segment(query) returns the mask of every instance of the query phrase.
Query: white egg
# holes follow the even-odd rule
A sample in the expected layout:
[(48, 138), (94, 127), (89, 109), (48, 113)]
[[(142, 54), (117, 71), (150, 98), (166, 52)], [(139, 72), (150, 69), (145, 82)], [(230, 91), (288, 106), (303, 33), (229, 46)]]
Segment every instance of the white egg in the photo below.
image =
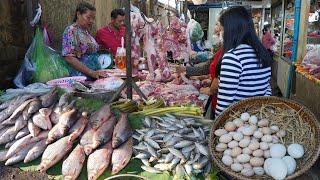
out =
[(243, 121), (240, 119), (238, 118), (233, 120), (234, 126), (235, 124), (237, 128), (238, 126), (238, 128), (242, 126), (243, 126)]
[(265, 135), (270, 135), (271, 133), (271, 131), (269, 127), (262, 127), (262, 128), (261, 132)]
[(263, 119), (259, 121), (258, 122), (258, 126), (260, 127), (264, 127), (268, 126), (269, 122), (267, 119)]
[(270, 158), (271, 157), (270, 152), (270, 150), (265, 150), (264, 153), (264, 158)]
[(269, 146), (267, 142), (260, 142), (260, 149), (265, 150), (269, 149)]
[(240, 132), (236, 132), (235, 134), (234, 132), (233, 138), (234, 140), (239, 141), (243, 139), (244, 137), (242, 133)]
[(227, 122), (224, 127), (225, 129), (226, 130), (230, 132), (230, 131), (234, 131), (236, 129), (236, 125), (232, 122)]
[(228, 133), (232, 138), (233, 136), (236, 132), (234, 131), (232, 131)]
[(232, 157), (236, 157), (242, 153), (242, 149), (238, 147), (236, 147), (232, 149), (231, 155)]
[(223, 143), (220, 143), (216, 145), (216, 151), (221, 152), (225, 151), (227, 148), (227, 144)]
[(263, 137), (263, 133), (260, 131), (258, 130), (254, 132), (253, 136), (258, 139), (262, 138)]
[(232, 140), (234, 141), (232, 141), (228, 143), (228, 147), (232, 149), (233, 148), (237, 147), (238, 145), (238, 141)]
[(243, 166), (244, 170), (245, 168), (250, 169), (252, 169), (252, 167), (250, 163), (247, 163), (243, 164)]
[(241, 120), (244, 121), (248, 121), (250, 117), (250, 114), (246, 112), (244, 113), (242, 113), (241, 116)]
[(280, 130), (275, 134), (280, 138), (281, 138), (285, 137), (286, 133), (284, 130)]
[(271, 143), (273, 139), (271, 135), (264, 135), (261, 139), (261, 141), (269, 143), (270, 141)]
[(301, 158), (304, 154), (304, 149), (302, 145), (298, 144), (290, 144), (288, 147), (288, 154), (292, 157), (296, 159)]
[(239, 142), (239, 146), (243, 148), (248, 147), (250, 143), (250, 140), (248, 139), (243, 139)]
[(256, 157), (254, 157), (250, 159), (250, 164), (254, 167), (259, 167), (263, 165), (264, 163), (264, 158)]
[(272, 158), (280, 158), (284, 157), (286, 153), (286, 149), (284, 145), (282, 144), (273, 144), (270, 149), (270, 154)]
[(237, 156), (237, 160), (241, 163), (246, 163), (250, 161), (250, 156), (247, 154), (241, 154)]
[(282, 158), (284, 161), (286, 163), (288, 172), (287, 175), (289, 175), (293, 174), (296, 168), (296, 163), (295, 159), (290, 156), (286, 156)]
[(264, 174), (264, 168), (260, 167), (254, 167), (253, 170), (256, 175), (260, 176)]
[(275, 125), (272, 126), (270, 126), (271, 132), (271, 133), (275, 133), (279, 131), (279, 127)]
[(233, 163), (239, 163), (237, 159), (238, 158), (233, 158)]
[(252, 126), (249, 126), (245, 127), (242, 131), (243, 135), (249, 136), (253, 135), (253, 134), (255, 130)]
[(253, 116), (250, 116), (249, 121), (250, 124), (255, 124), (253, 125), (257, 124), (258, 120), (258, 119), (255, 115), (251, 115)]
[(237, 131), (237, 132), (241, 132), (241, 134), (244, 128), (244, 126), (242, 126), (238, 128)]
[(232, 136), (228, 134), (226, 134), (222, 135), (219, 139), (219, 142), (222, 143), (230, 143), (228, 142), (232, 141)]
[(252, 154), (252, 150), (251, 150), (247, 147), (242, 149), (242, 153), (245, 154), (251, 155)]
[(221, 136), (228, 133), (227, 132), (225, 129), (217, 129), (214, 133), (215, 135), (220, 137)]
[(241, 174), (247, 177), (250, 177), (254, 175), (254, 173), (253, 169), (249, 168), (251, 169), (247, 168), (245, 168), (241, 170)]
[(235, 163), (231, 165), (231, 169), (236, 172), (240, 172), (243, 168), (243, 166), (239, 163)]
[(268, 169), (270, 161), (271, 161), (271, 158), (267, 158), (264, 162), (264, 165), (263, 165), (265, 173), (270, 176), (269, 169)]
[(260, 146), (259, 142), (255, 141), (251, 141), (251, 142), (248, 147), (249, 149), (253, 151), (258, 149)]
[(233, 158), (231, 156), (225, 155), (222, 157), (222, 162), (227, 166), (231, 166), (229, 165), (233, 164)]
[(286, 177), (287, 173), (287, 166), (285, 162), (280, 158), (271, 158), (270, 162), (268, 162), (268, 166), (267, 168), (271, 177), (273, 177), (275, 179), (284, 179)]
[(223, 154), (223, 155), (227, 155), (231, 156), (232, 149), (226, 149)]
[(251, 136), (244, 136), (244, 139), (251, 140)]
[(254, 151), (253, 150), (252, 155), (255, 157), (262, 157), (264, 155), (264, 151), (260, 149), (258, 149)]

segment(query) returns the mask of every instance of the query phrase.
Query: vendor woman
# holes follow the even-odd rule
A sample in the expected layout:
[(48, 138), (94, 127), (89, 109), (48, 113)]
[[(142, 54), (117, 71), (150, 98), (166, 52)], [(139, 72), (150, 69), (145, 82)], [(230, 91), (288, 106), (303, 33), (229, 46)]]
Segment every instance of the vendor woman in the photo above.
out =
[(89, 31), (93, 24), (95, 19), (95, 8), (90, 3), (82, 2), (78, 4), (76, 9), (75, 16), (73, 21), (74, 23), (66, 28), (63, 34), (62, 47), (62, 55), (72, 68), (71, 73), (72, 76), (84, 75), (91, 78), (97, 79), (104, 76), (99, 70), (100, 66), (98, 60), (98, 56), (97, 52), (99, 48), (97, 43), (94, 38), (90, 35)]

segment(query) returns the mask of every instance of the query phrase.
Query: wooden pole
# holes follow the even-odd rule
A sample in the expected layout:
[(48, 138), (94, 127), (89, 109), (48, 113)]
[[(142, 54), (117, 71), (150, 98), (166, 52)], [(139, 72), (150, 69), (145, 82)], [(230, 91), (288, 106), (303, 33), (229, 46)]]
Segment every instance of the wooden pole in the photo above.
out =
[(299, 35), (297, 51), (297, 55), (296, 60), (300, 62), (301, 62), (304, 57), (306, 54), (307, 39), (308, 21), (309, 14), (310, 8), (310, 1), (308, 0), (306, 1), (301, 1), (301, 7), (300, 20)]
[(133, 95), (132, 86), (132, 71), (131, 52), (131, 27), (130, 8), (130, 0), (126, 0), (125, 3), (125, 16), (126, 34), (126, 72), (127, 80), (126, 78), (127, 88), (127, 97), (128, 99), (132, 99), (132, 93)]

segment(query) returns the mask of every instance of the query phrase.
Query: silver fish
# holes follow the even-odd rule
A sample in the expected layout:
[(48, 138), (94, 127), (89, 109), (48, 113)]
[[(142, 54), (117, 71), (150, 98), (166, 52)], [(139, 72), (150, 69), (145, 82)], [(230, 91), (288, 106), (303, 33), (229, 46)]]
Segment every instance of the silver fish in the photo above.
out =
[(199, 160), (200, 156), (200, 153), (196, 153), (195, 157), (190, 161), (189, 161), (186, 163), (192, 164)]
[(170, 152), (171, 153), (175, 156), (183, 160), (185, 160), (185, 158), (183, 154), (179, 151), (173, 148), (168, 148)]
[(172, 161), (174, 157), (174, 155), (170, 153), (166, 155), (164, 163), (168, 163)]
[(19, 132), (22, 128), (26, 127), (28, 123), (28, 121), (24, 120), (25, 119), (21, 116), (19, 116), (16, 120), (15, 127), (15, 131)]
[(18, 139), (16, 139), (12, 141), (7, 143), (5, 146), (5, 149), (9, 149)]
[(145, 117), (144, 121), (143, 122), (145, 126), (150, 127), (151, 127), (151, 119), (149, 117)]
[(41, 156), (41, 155), (45, 150), (47, 146), (45, 142), (45, 140), (46, 139), (42, 140), (36, 143), (28, 152), (25, 158), (24, 159), (24, 163), (27, 163), (32, 161), (36, 159)]
[(41, 107), (41, 102), (37, 97), (34, 101), (30, 102), (29, 107), (28, 105), (27, 112), (28, 114), (32, 114), (38, 112), (38, 111)]
[(9, 121), (17, 118), (21, 115), (24, 109), (28, 106), (30, 102), (36, 100), (34, 99), (30, 99), (26, 101), (21, 104), (18, 108), (14, 110), (12, 114), (8, 119)]
[(161, 154), (165, 154), (170, 152), (169, 151), (168, 148), (165, 148), (158, 150), (157, 153)]
[(208, 157), (209, 157), (209, 153), (207, 148), (204, 146), (198, 143), (195, 143), (196, 147), (200, 153)]
[(186, 171), (189, 176), (192, 176), (192, 173), (193, 169), (191, 165), (189, 164), (185, 164), (184, 167)]
[(185, 179), (186, 172), (185, 171), (185, 170), (183, 166), (179, 164), (180, 165), (177, 165), (175, 170), (175, 174), (173, 178), (173, 180), (178, 180)]
[(134, 149), (139, 150), (146, 151), (147, 149), (147, 147), (142, 145), (136, 145), (138, 146), (133, 146)]
[(173, 136), (173, 134), (169, 134), (165, 135), (163, 139), (165, 141), (163, 142), (168, 142)]
[(180, 162), (180, 158), (174, 158), (171, 162), (170, 167), (172, 168), (170, 170), (174, 169), (179, 163)]
[(24, 159), (29, 151), (34, 145), (34, 143), (29, 144), (27, 145), (18, 152), (9, 158), (8, 157), (7, 155), (8, 160), (5, 163), (5, 165), (8, 165), (6, 166), (11, 165), (17, 163), (24, 160)]
[(146, 159), (150, 158), (150, 154), (144, 153), (140, 153), (136, 155), (135, 158), (142, 159)]
[(166, 163), (159, 163), (161, 164), (157, 164), (153, 167), (161, 171), (166, 171), (170, 170), (170, 164)]
[(160, 171), (155, 168), (147, 166), (141, 166), (142, 169), (148, 172), (153, 173), (161, 173), (161, 171)]
[(25, 127), (19, 131), (15, 137), (16, 140), (21, 138), (29, 134), (29, 132), (28, 127)]
[(151, 139), (147, 137), (145, 137), (144, 140), (152, 147), (156, 149), (160, 149), (160, 147), (158, 143)]
[(175, 137), (171, 138), (167, 143), (166, 141), (166, 146), (169, 146), (167, 147), (175, 145), (177, 142), (183, 140), (179, 137)]
[(190, 145), (192, 146), (189, 146), (182, 148), (182, 152), (191, 152), (193, 149), (194, 151), (195, 145)]
[(183, 148), (191, 145), (192, 144), (194, 143), (191, 141), (183, 140), (174, 145), (174, 148)]
[(158, 157), (158, 155), (156, 151), (148, 144), (146, 144), (148, 152), (154, 157)]
[[(140, 159), (142, 163), (146, 166), (150, 167), (150, 165), (151, 165), (147, 159)], [(0, 154), (1, 154), (1, 153), (0, 152)]]
[(12, 128), (6, 129), (8, 130), (4, 132), (0, 137), (0, 144), (5, 144), (9, 142), (10, 142), (15, 139), (15, 137), (18, 132), (16, 131), (14, 126), (10, 127)]
[(155, 130), (151, 129), (153, 130), (151, 130), (148, 132), (147, 132), (145, 136), (149, 138), (155, 134)]

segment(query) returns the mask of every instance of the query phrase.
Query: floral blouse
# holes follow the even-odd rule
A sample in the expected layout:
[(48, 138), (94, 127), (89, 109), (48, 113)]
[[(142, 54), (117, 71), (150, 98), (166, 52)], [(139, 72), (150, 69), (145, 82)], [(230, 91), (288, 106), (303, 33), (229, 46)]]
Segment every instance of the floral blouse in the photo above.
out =
[(80, 27), (80, 26), (75, 23), (66, 28), (63, 34), (62, 47), (62, 56), (72, 56), (76, 57), (80, 59), (84, 54), (89, 54), (98, 52), (99, 46), (95, 40), (89, 33), (88, 31), (81, 28)]

